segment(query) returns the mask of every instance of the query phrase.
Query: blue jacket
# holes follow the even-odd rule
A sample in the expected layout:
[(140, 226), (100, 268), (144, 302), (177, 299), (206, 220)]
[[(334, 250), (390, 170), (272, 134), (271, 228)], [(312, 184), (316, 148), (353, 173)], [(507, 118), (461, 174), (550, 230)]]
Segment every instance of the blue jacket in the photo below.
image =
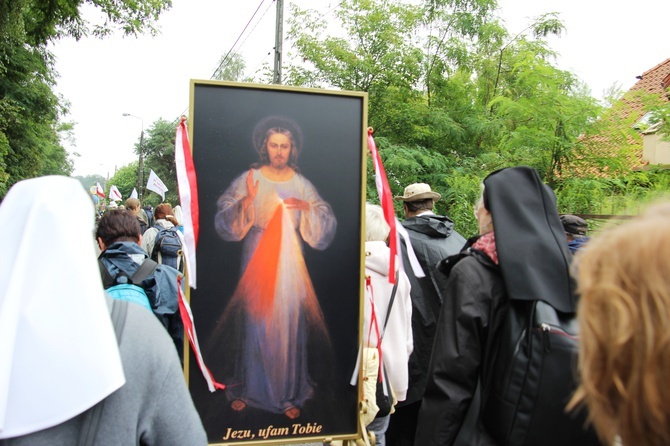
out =
[[(154, 313), (169, 333), (181, 358), (183, 358), (184, 331), (178, 305), (177, 276), (181, 274), (175, 268), (159, 264), (153, 274), (143, 281), (141, 286), (146, 293)], [(131, 277), (139, 269), (140, 265), (148, 256), (140, 246), (134, 242), (125, 241), (112, 243), (99, 257), (112, 277), (116, 277), (121, 271)]]
[(580, 249), (589, 241), (589, 237), (581, 237), (573, 240), (568, 243), (571, 253), (574, 254)]

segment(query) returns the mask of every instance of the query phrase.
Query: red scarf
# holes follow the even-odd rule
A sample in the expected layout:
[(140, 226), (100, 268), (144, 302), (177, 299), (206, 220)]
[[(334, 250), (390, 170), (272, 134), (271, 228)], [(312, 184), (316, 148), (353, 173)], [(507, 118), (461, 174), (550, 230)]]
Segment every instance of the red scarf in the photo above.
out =
[(485, 253), (495, 264), (499, 264), (498, 256), (495, 242), (495, 238), (494, 231), (490, 231), (479, 238), (472, 246), (472, 248), (479, 250)]

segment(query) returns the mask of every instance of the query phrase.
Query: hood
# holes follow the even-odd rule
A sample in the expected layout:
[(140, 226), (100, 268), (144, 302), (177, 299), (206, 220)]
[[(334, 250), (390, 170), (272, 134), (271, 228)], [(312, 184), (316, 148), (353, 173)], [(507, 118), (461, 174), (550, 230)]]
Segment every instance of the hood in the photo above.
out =
[(159, 225), (166, 229), (173, 228), (174, 226), (174, 224), (168, 220), (164, 219), (159, 219), (154, 222), (154, 226)]
[(510, 300), (542, 300), (559, 311), (573, 313), (576, 307), (575, 285), (570, 272), (571, 255), (556, 206), (556, 198), (552, 189), (543, 183), (536, 171), (530, 167), (520, 166), (500, 170), (489, 174), (484, 181), (484, 205), (491, 212), (500, 266)]
[(432, 238), (446, 238), (452, 235), (454, 224), (448, 217), (431, 214), (426, 215), (411, 217), (403, 221), (402, 224), (405, 228), (424, 234)]
[(390, 250), (384, 242), (380, 241), (369, 241), (365, 243), (365, 267), (383, 276), (387, 277), (388, 273), (390, 257)]
[(115, 242), (110, 245), (102, 254), (101, 252), (101, 257), (108, 257), (106, 258), (114, 257), (130, 255), (139, 254), (143, 255), (144, 257), (148, 257), (148, 256), (137, 242), (124, 241), (120, 242)]

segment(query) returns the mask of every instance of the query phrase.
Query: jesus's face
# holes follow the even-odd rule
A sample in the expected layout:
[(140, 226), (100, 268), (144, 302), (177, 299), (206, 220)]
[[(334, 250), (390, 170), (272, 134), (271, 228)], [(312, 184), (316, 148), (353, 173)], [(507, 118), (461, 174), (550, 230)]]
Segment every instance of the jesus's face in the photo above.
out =
[(289, 136), (279, 133), (274, 133), (267, 139), (267, 150), (270, 163), (271, 166), (277, 169), (283, 169), (287, 167), (291, 151), (291, 142)]

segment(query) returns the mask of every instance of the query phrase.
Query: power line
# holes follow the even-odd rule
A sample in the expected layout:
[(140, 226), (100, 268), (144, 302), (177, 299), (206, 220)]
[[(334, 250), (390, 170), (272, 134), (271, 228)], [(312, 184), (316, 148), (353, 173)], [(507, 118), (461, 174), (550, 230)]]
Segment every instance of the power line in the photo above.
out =
[[(210, 78), (213, 79), (217, 71), (220, 70), (223, 65), (230, 55), (238, 41), (239, 41), (265, 1), (266, 0), (261, 0), (261, 2), (258, 6), (240, 34), (230, 49), (221, 61), (218, 66), (214, 71)], [(260, 21), (265, 15), (275, 0), (271, 0), (270, 4), (259, 20), (254, 26), (243, 42), (241, 46), (245, 43), (249, 35), (253, 32)], [(189, 107), (187, 106), (182, 113), (181, 113), (175, 118), (174, 122), (178, 123), (182, 116), (188, 111)]]
[(210, 78), (211, 80), (219, 69), (220, 70), (223, 65), (228, 58), (231, 53), (248, 27), (258, 12), (265, 0), (261, 0), (261, 2), (256, 9), (254, 13), (245, 26), (233, 45), (221, 61), (217, 68), (214, 71), (214, 72)]
[(321, 15), (316, 19), (317, 21), (321, 19), (326, 16), (332, 12), (336, 9), (340, 7), (346, 0), (342, 0), (335, 6), (326, 12)]
[(236, 54), (238, 54), (240, 49), (244, 46), (249, 37), (254, 31), (259, 24), (263, 19), (272, 6), (272, 3), (277, 0), (273, 0), (268, 6), (261, 17), (258, 20), (254, 26), (237, 49)]
[[(244, 39), (235, 52), (234, 55), (239, 54), (241, 49), (244, 45), (248, 39), (262, 21), (265, 16), (272, 6), (275, 0), (268, 5), (268, 6), (264, 12)], [(269, 51), (266, 56), (263, 57), (261, 63), (265, 61), (270, 53)], [(251, 71), (254, 72), (258, 65)], [(212, 77), (216, 74), (216, 70), (212, 76)], [(221, 65), (219, 68), (220, 69)]]
[[(236, 40), (214, 71), (210, 78), (213, 79), (217, 71), (221, 69), (223, 65), (229, 57), (231, 53), (251, 23), (265, 1), (266, 0), (262, 0)], [(241, 43), (236, 54), (238, 53), (240, 48), (245, 44), (250, 35), (251, 35), (270, 9), (275, 0), (272, 0), (268, 6), (249, 33)], [(342, 0), (329, 10), (317, 17), (317, 21), (322, 19), (341, 6), (347, 0)], [(268, 52), (255, 67), (253, 71), (254, 71), (267, 60), (267, 57), (271, 54)], [(186, 107), (183, 112), (179, 114), (175, 121), (179, 123), (179, 119), (188, 111), (189, 107)]]

